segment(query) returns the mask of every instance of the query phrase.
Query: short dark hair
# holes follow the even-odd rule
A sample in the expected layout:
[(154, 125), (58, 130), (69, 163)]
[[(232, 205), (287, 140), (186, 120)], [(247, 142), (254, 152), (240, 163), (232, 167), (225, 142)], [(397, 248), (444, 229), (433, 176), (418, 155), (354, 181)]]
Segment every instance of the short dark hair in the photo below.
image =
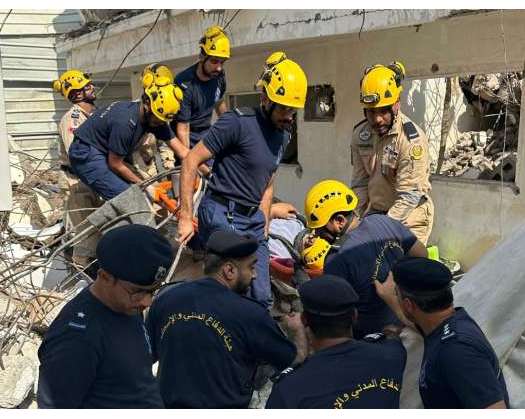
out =
[(309, 327), (316, 338), (329, 338), (352, 337), (352, 331), (354, 310), (344, 314), (336, 316), (322, 316), (310, 313), (305, 311), (304, 314)]
[(419, 294), (404, 290), (398, 286), (401, 298), (407, 298), (411, 300), (425, 313), (432, 313), (446, 309), (453, 305), (453, 294), (451, 288), (445, 288), (445, 289), (427, 294)]
[(350, 222), (353, 217), (353, 211), (342, 211), (334, 213), (330, 218), (329, 221), (333, 220), (335, 217), (340, 215), (344, 217)]
[(223, 265), (231, 259), (220, 256), (213, 253), (207, 253), (204, 260), (204, 275), (212, 275), (217, 273)]

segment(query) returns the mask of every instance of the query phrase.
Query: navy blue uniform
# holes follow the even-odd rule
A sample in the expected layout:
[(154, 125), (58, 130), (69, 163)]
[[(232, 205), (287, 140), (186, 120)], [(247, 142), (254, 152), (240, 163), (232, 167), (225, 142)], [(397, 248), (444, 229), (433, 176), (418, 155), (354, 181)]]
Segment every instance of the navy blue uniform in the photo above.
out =
[(130, 316), (112, 311), (92, 295), (89, 289), (84, 289), (81, 293), (68, 303), (52, 323), (38, 352), (40, 363), (40, 373), (37, 399), (40, 408), (163, 408), (157, 381), (152, 374), (152, 361), (151, 346), (142, 318), (138, 315)]
[(281, 370), (291, 365), (296, 355), (295, 345), (287, 339), (265, 309), (259, 303), (237, 294), (211, 277), (172, 286), (160, 293), (153, 303), (146, 322), (151, 337), (154, 355), (160, 360), (158, 373), (162, 397), (167, 408), (247, 408), (253, 391), (253, 380), (258, 364), (267, 363)]
[(90, 118), (75, 131), (75, 137), (69, 151), (69, 155), (72, 168), (82, 181), (105, 199), (108, 200), (116, 196), (128, 188), (130, 184), (111, 170), (108, 165), (108, 155), (110, 151), (124, 158), (129, 159), (136, 148), (140, 145), (140, 141), (145, 132), (152, 132), (157, 139), (168, 141), (175, 136), (167, 124), (160, 127), (151, 128), (140, 121), (140, 102), (132, 101), (113, 102), (107, 107), (95, 111)]
[(417, 239), (409, 229), (396, 220), (382, 214), (370, 214), (363, 219), (357, 228), (349, 232), (346, 240), (339, 251), (328, 260), (324, 268), (324, 272), (344, 278), (350, 283), (359, 296), (359, 301), (356, 306), (359, 314), (354, 331), (354, 337), (360, 338), (369, 333), (380, 332), (385, 325), (399, 322), (397, 317), (377, 294), (373, 283), (376, 279), (382, 282), (386, 279), (393, 264), (405, 255), (415, 243)]
[(184, 90), (184, 95), (180, 110), (172, 124), (174, 131), (177, 122), (190, 123), (190, 149), (201, 139), (202, 139), (211, 125), (211, 120), (213, 111), (217, 103), (223, 99), (226, 89), (226, 83), (224, 71), (218, 77), (205, 81), (200, 80), (196, 74), (198, 63), (191, 66), (178, 74), (175, 79), (177, 84), (181, 86)]
[(485, 408), (503, 399), (509, 408), (509, 400), (505, 380), (496, 355), (490, 344), (479, 327), (463, 308), (456, 308), (455, 314), (444, 322), (423, 340), (425, 346), (419, 381), (419, 390), (425, 408), (441, 408), (452, 409), (465, 408), (474, 409)]
[(406, 351), (399, 339), (390, 339), (375, 343), (352, 340), (320, 351), (311, 356), (300, 366), (291, 372), (285, 372), (273, 388), (265, 408), (286, 408), (303, 409), (310, 408), (335, 409), (399, 408), (399, 400), (404, 368), (406, 363)]
[(256, 237), (260, 244), (257, 254), (258, 261), (256, 266), (257, 278), (251, 286), (250, 296), (266, 305), (271, 304), (271, 296), (269, 274), (269, 253), (267, 240), (264, 236), (265, 217), (262, 211), (258, 209), (263, 194), (279, 164), (290, 137), (289, 131), (277, 130), (259, 109), (243, 108), (226, 113), (212, 126), (203, 140), (203, 144), (214, 155), (213, 176), (208, 185), (209, 192), (203, 199), (199, 207), (199, 240), (205, 244), (212, 232), (221, 229), (231, 229), (244, 233), (250, 233)]

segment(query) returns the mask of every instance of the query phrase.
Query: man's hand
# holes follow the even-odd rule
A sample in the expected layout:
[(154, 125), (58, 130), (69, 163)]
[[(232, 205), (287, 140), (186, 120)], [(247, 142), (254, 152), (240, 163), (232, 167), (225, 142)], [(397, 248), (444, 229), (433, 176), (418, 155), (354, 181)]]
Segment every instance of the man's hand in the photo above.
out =
[(296, 313), (291, 313), (289, 314), (285, 314), (285, 315), (281, 317), (281, 321), (286, 331), (293, 332), (304, 330), (304, 326), (301, 321), (301, 317), (300, 314)]
[(389, 272), (386, 280), (382, 283), (377, 280), (374, 281), (374, 285), (376, 289), (378, 296), (386, 302), (391, 301), (396, 298), (395, 289), (395, 281), (394, 283), (392, 272)]
[(277, 218), (282, 219), (295, 218), (297, 213), (297, 209), (291, 204), (283, 202), (279, 203), (271, 204), (270, 214), (270, 218), (273, 219)]
[(191, 219), (181, 219), (183, 218), (179, 219), (178, 228), (178, 234), (179, 236), (177, 240), (181, 245), (186, 245), (192, 237), (193, 237), (194, 233), (193, 223)]
[(297, 351), (296, 357), (294, 360), (293, 365), (300, 363), (305, 359), (308, 354), (308, 346), (305, 328), (301, 320), (301, 315), (297, 313), (292, 313), (290, 314), (285, 314), (281, 319), (281, 323), (289, 339), (293, 341), (296, 347)]
[(396, 295), (396, 286), (393, 277), (392, 272), (389, 272), (388, 276), (385, 282), (381, 283), (380, 281), (376, 280), (374, 281), (374, 285), (377, 293), (380, 298), (388, 305), (391, 310), (395, 313), (399, 320), (407, 326), (414, 327), (413, 323), (407, 319), (401, 308), (399, 301)]

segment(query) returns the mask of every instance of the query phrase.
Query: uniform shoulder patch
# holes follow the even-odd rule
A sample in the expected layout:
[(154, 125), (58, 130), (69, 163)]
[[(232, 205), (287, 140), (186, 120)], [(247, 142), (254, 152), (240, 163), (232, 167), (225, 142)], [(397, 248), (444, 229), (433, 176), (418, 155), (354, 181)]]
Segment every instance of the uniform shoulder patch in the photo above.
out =
[(86, 330), (87, 328), (87, 318), (86, 314), (82, 311), (78, 311), (78, 312), (74, 314), (73, 319), (70, 320), (67, 324), (68, 327), (72, 329), (79, 330)]
[(422, 157), (424, 153), (424, 151), (422, 145), (418, 144), (413, 144), (415, 145), (412, 145), (409, 151), (409, 153), (410, 157), (414, 160), (420, 160)]
[(443, 327), (440, 340), (443, 341), (445, 341), (453, 337), (457, 336), (455, 330), (451, 327), (450, 323), (446, 323)]
[(241, 108), (236, 107), (235, 109), (234, 107), (234, 112), (239, 116), (255, 116), (256, 113), (255, 108), (247, 107), (239, 107)]
[(415, 126), (411, 121), (408, 121), (403, 124), (403, 129), (409, 141), (411, 141), (419, 137), (419, 134)]
[(363, 126), (359, 132), (358, 137), (360, 146), (371, 146), (370, 141), (372, 136), (372, 132), (368, 126)]
[(378, 333), (374, 333), (366, 335), (363, 339), (364, 340), (368, 342), (376, 343), (381, 341), (385, 339), (386, 337), (386, 335), (384, 333), (380, 332)]

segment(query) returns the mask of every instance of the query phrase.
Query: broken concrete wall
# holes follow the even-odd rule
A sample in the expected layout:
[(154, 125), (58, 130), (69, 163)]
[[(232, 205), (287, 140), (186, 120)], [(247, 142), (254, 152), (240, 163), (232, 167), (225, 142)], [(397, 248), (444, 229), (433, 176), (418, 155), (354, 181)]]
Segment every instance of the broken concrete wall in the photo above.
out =
[(514, 182), (516, 173), (518, 134), (520, 114), (522, 76), (520, 72), (481, 74), (469, 76), (456, 76), (407, 81), (402, 103), (403, 110), (419, 125), (423, 128), (429, 139), (429, 149), (431, 157), (431, 173), (447, 176), (459, 176), (470, 179), (499, 180)]

